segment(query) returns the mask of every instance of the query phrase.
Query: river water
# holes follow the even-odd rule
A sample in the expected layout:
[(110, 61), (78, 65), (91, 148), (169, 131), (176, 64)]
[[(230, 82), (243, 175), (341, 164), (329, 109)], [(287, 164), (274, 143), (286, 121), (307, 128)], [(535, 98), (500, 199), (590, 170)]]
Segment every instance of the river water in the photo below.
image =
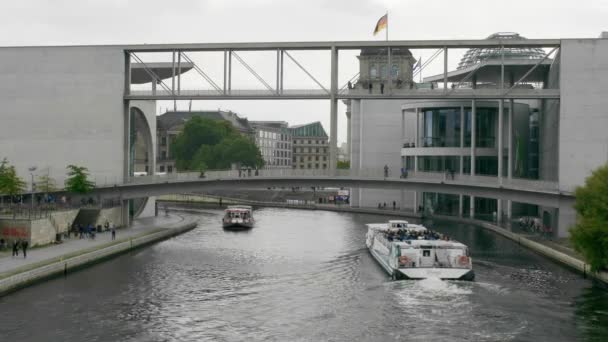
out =
[(255, 212), (256, 228), (243, 232), (224, 231), (220, 226), (221, 211), (213, 210), (180, 214), (198, 217), (199, 226), (188, 233), (74, 273), (65, 278), (57, 278), (0, 298), (0, 341), (377, 341), (608, 341), (608, 295), (606, 291), (578, 275), (503, 238), (475, 226), (437, 221), (425, 221), (427, 225), (468, 245), (473, 255), (476, 282), (464, 282), (434, 280), (412, 281), (391, 281), (365, 249), (365, 223), (386, 222), (387, 217), (370, 215), (283, 209), (260, 209)]

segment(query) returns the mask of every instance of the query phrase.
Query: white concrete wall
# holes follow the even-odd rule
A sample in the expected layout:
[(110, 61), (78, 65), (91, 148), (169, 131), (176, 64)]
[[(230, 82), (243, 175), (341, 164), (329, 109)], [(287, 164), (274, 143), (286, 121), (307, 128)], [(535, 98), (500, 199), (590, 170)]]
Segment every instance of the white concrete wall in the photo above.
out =
[(55, 178), (59, 186), (63, 185), (68, 163), (88, 167), (93, 177), (98, 181), (121, 180), (123, 175), (123, 122), (124, 54), (119, 47), (13, 47), (0, 49), (0, 158), (7, 157), (12, 164), (16, 166), (19, 175), (29, 182), (30, 178), (27, 168), (34, 165), (41, 169), (49, 168), (51, 177)]
[(608, 162), (608, 40), (598, 39), (562, 39), (560, 80), (561, 96), (559, 134), (559, 189), (566, 192), (573, 191), (576, 186), (584, 184), (585, 178), (589, 176), (593, 170)]
[[(401, 167), (402, 122), (401, 107), (404, 100), (353, 100), (351, 108), (351, 135), (352, 139), (351, 150), (351, 170), (360, 170), (366, 174), (372, 172), (377, 173), (377, 177), (382, 177), (384, 165), (388, 165), (390, 176), (399, 176)], [(351, 200), (352, 206), (375, 207), (380, 203), (386, 202), (387, 207), (391, 207), (394, 200), (399, 208), (413, 208), (413, 193), (407, 192), (403, 199), (399, 190), (353, 189)]]
[(101, 209), (98, 217), (96, 222), (95, 222), (94, 226), (100, 225), (104, 226), (105, 222), (109, 222), (110, 224), (114, 223), (117, 227), (121, 225), (122, 212), (121, 207), (113, 207), (111, 208), (107, 208)]

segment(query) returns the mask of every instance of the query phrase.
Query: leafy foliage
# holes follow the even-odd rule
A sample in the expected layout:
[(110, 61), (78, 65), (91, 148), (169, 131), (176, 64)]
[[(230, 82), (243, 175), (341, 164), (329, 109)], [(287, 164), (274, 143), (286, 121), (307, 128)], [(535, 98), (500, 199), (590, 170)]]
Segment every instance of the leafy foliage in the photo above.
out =
[(37, 190), (44, 193), (48, 193), (53, 192), (57, 190), (56, 182), (53, 178), (48, 175), (43, 175), (39, 176), (36, 183), (37, 187)]
[(260, 151), (252, 140), (241, 135), (229, 122), (219, 121), (198, 117), (194, 117), (185, 124), (183, 132), (179, 134), (171, 147), (172, 153), (176, 158), (176, 167), (181, 170), (203, 171), (209, 169), (222, 169), (229, 168), (232, 163), (238, 163), (242, 166), (251, 167), (263, 167), (263, 161)]
[(0, 163), (0, 194), (12, 195), (16, 195), (22, 193), (25, 189), (25, 182), (17, 175), (16, 170), (14, 166), (9, 164), (7, 159), (5, 157)]
[(592, 271), (597, 271), (601, 269), (608, 269), (608, 163), (606, 165), (594, 171), (591, 176), (586, 179), (585, 185), (576, 189), (575, 195), (576, 199), (575, 208), (578, 214), (577, 223), (571, 230), (571, 240), (576, 250), (580, 252), (591, 266)]
[(350, 161), (346, 160), (347, 161), (338, 161), (337, 164), (337, 169), (350, 169)]
[(65, 189), (69, 192), (80, 194), (85, 194), (93, 190), (95, 184), (88, 179), (89, 175), (88, 168), (74, 165), (67, 165), (68, 173), (68, 177), (65, 182)]

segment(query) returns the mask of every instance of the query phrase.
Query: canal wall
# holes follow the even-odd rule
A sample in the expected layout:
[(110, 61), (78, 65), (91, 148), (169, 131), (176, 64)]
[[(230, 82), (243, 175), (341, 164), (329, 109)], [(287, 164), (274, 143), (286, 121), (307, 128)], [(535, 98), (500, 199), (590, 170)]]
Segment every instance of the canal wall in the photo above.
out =
[[(602, 282), (608, 285), (608, 272), (590, 272), (590, 265), (586, 263), (582, 260), (535, 241), (486, 221), (450, 216), (438, 215), (426, 216), (423, 218), (433, 218), (477, 225), (509, 239), (529, 249), (563, 265), (580, 272), (585, 276), (589, 276)], [(414, 218), (423, 219), (422, 215), (411, 211), (405, 211), (388, 209), (360, 208), (344, 206), (344, 207), (319, 204), (311, 205), (299, 205), (283, 203), (264, 202), (231, 198), (223, 198), (224, 203), (230, 202), (265, 207), (331, 211), (383, 215), (410, 218)], [(217, 199), (213, 196), (180, 195), (176, 196), (165, 196), (158, 198), (159, 202), (199, 205), (207, 206), (213, 208), (217, 208)], [(196, 197), (203, 199), (197, 202)]]
[(49, 278), (60, 275), (66, 275), (70, 272), (78, 269), (101, 261), (149, 244), (175, 236), (195, 228), (197, 224), (193, 221), (179, 223), (167, 228), (160, 228), (145, 234), (144, 235), (121, 240), (74, 253), (49, 259), (35, 265), (31, 265), (25, 269), (18, 269), (0, 279), (0, 296)]

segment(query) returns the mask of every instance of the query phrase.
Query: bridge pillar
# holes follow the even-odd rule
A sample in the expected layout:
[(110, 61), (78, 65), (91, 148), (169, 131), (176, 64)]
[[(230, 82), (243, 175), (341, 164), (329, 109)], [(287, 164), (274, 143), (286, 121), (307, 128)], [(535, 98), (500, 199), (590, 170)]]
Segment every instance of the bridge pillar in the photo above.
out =
[(470, 175), (473, 176), (475, 175), (475, 165), (476, 133), (476, 101), (473, 99), (471, 102), (471, 140), (470, 163)]
[(507, 200), (507, 218), (509, 222), (511, 221), (512, 217), (512, 202), (511, 200)]
[[(513, 133), (513, 128), (514, 106), (514, 101), (512, 98), (509, 103), (509, 108), (507, 128), (507, 138), (508, 136), (507, 142), (508, 150), (507, 173), (507, 177), (510, 181), (512, 178), (512, 173), (513, 167), (512, 163), (513, 155), (512, 147), (513, 143), (512, 141)], [(510, 216), (510, 209), (509, 214)]]
[(463, 196), (461, 193), (459, 196), (459, 201), (458, 216), (462, 218), (463, 216)]
[[(464, 133), (465, 132), (464, 125), (465, 119), (464, 112), (465, 114), (464, 107), (464, 106), (460, 106), (460, 123), (461, 127), (460, 132), (460, 148), (464, 150)], [(464, 157), (461, 152), (459, 166), (460, 166), (459, 173), (461, 175), (463, 175), (464, 171)], [(462, 211), (460, 211), (461, 215), (462, 217)], [(462, 203), (462, 199), (461, 197), (461, 201)]]
[(336, 47), (332, 45), (331, 52), (331, 72), (330, 105), (330, 168), (329, 168), (331, 175), (335, 175), (337, 164), (337, 118), (338, 120), (337, 108), (338, 70), (338, 51)]
[(496, 219), (497, 223), (498, 223), (502, 222), (503, 210), (503, 200), (501, 199), (497, 199), (497, 210)]
[[(498, 182), (501, 186), (503, 182), (503, 122), (504, 100), (500, 98), (498, 105), (499, 105), (498, 112), (498, 118), (497, 151), (498, 149), (497, 158), (498, 168), (497, 172), (498, 178)], [(499, 200), (499, 205), (500, 207), (501, 200)], [(500, 215), (500, 209), (499, 212)]]
[(475, 196), (470, 196), (470, 218), (475, 218)]
[(121, 199), (120, 201), (121, 207), (121, 223), (123, 227), (128, 228), (131, 224), (130, 220), (129, 209), (129, 200), (125, 200)]

